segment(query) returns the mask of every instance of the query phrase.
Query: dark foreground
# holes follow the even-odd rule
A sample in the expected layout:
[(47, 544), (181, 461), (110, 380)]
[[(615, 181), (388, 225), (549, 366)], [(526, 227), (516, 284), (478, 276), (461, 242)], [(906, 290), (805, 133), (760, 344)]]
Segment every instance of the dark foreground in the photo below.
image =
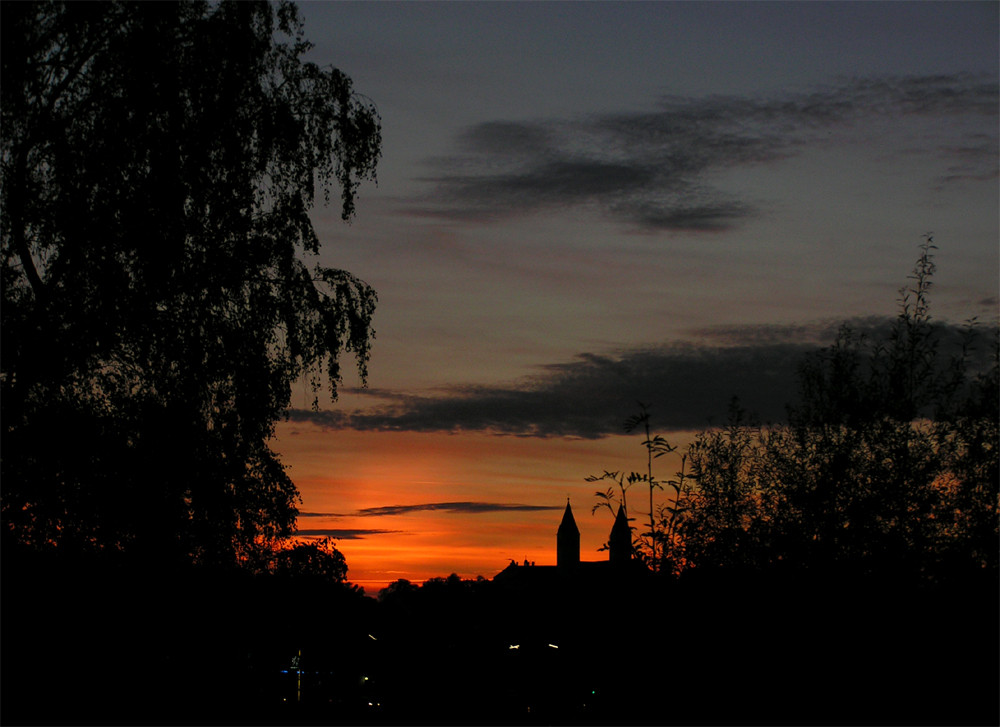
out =
[(597, 589), (581, 583), (524, 591), (488, 582), (442, 581), (377, 602), (342, 587), (206, 572), (140, 572), (125, 568), (92, 569), (5, 558), (3, 577), (2, 724), (998, 724), (998, 589), (994, 578), (966, 576), (935, 587), (829, 575), (714, 576), (679, 583), (606, 584)]

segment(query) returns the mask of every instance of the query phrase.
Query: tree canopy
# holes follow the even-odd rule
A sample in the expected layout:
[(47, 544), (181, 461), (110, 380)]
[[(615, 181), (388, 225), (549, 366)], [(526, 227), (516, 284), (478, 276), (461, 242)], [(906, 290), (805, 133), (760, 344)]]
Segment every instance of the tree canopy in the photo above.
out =
[(800, 394), (786, 425), (762, 425), (749, 420), (736, 408), (727, 428), (701, 434), (689, 451), (692, 487), (681, 529), (685, 539), (677, 554), (693, 566), (752, 569), (782, 566), (939, 581), (973, 572), (997, 574), (997, 540), (1000, 530), (1000, 497), (998, 389), (1000, 350), (994, 329), (992, 342), (979, 335), (972, 320), (959, 341), (948, 341), (947, 329), (933, 325), (930, 313), (931, 278), (935, 270), (932, 241), (928, 240), (899, 299), (899, 313), (885, 336), (866, 339), (843, 327), (834, 344), (815, 353), (800, 365)]
[(5, 3), (2, 22), (2, 316), (3, 536), (30, 546), (155, 553), (188, 561), (233, 562), (267, 541), (289, 534), (295, 522), (297, 491), (269, 443), (297, 378), (308, 377), (316, 400), (325, 383), (334, 398), (340, 381), (339, 354), (351, 353), (365, 378), (376, 298), (373, 288), (351, 274), (310, 263), (321, 247), (308, 215), (318, 195), (327, 202), (337, 189), (343, 219), (352, 218), (359, 184), (374, 179), (381, 146), (380, 119), (372, 103), (357, 94), (345, 73), (303, 61), (310, 46), (293, 3), (243, 2), (82, 3)]
[(610, 480), (618, 485), (597, 494), (599, 506), (615, 512), (630, 486), (641, 481), (652, 491), (668, 485), (666, 500), (656, 508), (650, 497), (650, 530), (633, 536), (636, 554), (653, 568), (667, 573), (795, 571), (836, 572), (853, 577), (900, 577), (925, 582), (998, 572), (997, 539), (1000, 535), (1000, 411), (1000, 339), (996, 328), (986, 337), (973, 319), (961, 330), (933, 322), (930, 307), (935, 245), (928, 239), (898, 300), (899, 312), (884, 332), (865, 338), (844, 325), (833, 344), (806, 356), (799, 367), (798, 396), (785, 422), (759, 423), (734, 400), (727, 425), (701, 432), (687, 449), (675, 478), (664, 481), (654, 479), (651, 460), (673, 449), (648, 431), (649, 413), (645, 408), (625, 426), (646, 423), (647, 473), (606, 472), (587, 481)]

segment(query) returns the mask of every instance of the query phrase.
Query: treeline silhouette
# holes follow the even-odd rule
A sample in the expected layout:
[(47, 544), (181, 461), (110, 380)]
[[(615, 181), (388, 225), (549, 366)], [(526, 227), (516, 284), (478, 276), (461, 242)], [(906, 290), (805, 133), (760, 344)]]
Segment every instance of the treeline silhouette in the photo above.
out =
[(673, 569), (700, 567), (761, 570), (779, 567), (851, 573), (859, 577), (903, 579), (945, 583), (961, 577), (998, 576), (998, 501), (1000, 472), (998, 429), (1000, 340), (994, 324), (984, 336), (971, 321), (956, 342), (947, 339), (947, 329), (933, 324), (929, 310), (934, 245), (928, 239), (900, 299), (898, 315), (885, 336), (865, 339), (842, 327), (835, 343), (806, 359), (800, 369), (800, 393), (785, 424), (764, 425), (751, 421), (735, 406), (725, 427), (701, 434), (686, 454), (690, 471), (674, 524), (677, 535), (662, 551)]
[(278, 724), (286, 719), (283, 707), (296, 700), (281, 677), (298, 651), (335, 655), (354, 672), (356, 647), (375, 601), (343, 581), (343, 557), (329, 546), (304, 546), (313, 552), (279, 553), (261, 568), (180, 564), (154, 567), (95, 555), (3, 548), (3, 601), (2, 695), (0, 718), (4, 724)]
[(435, 578), (419, 586), (398, 581), (373, 600), (356, 589), (321, 578), (256, 574), (238, 570), (136, 571), (48, 562), (18, 559), (30, 591), (4, 607), (3, 723), (11, 724), (993, 724), (997, 715), (997, 619), (995, 586), (966, 580), (945, 587), (920, 588), (911, 581), (890, 580), (865, 583), (827, 573), (697, 573), (633, 582), (554, 582), (525, 590), (486, 579)]
[(1000, 338), (995, 324), (984, 328), (972, 319), (960, 330), (931, 322), (930, 303), (935, 247), (928, 237), (899, 300), (899, 314), (887, 329), (866, 338), (843, 325), (833, 344), (806, 357), (799, 367), (799, 394), (785, 422), (759, 423), (733, 399), (726, 424), (701, 432), (683, 454), (680, 471), (665, 480), (654, 474), (653, 461), (677, 450), (662, 437), (651, 433), (649, 408), (640, 404), (640, 413), (626, 421), (626, 430), (643, 429), (646, 467), (644, 472), (606, 472), (587, 481), (612, 481), (593, 508), (615, 512), (635, 485), (648, 490), (649, 504), (640, 519), (647, 527), (634, 533), (634, 551), (652, 570), (677, 575), (692, 571), (826, 571), (870, 579), (911, 579), (929, 584), (967, 577), (998, 576), (998, 486), (1000, 474), (998, 430)]
[[(677, 450), (651, 430), (651, 409), (642, 404), (625, 429), (644, 432), (645, 472), (606, 472), (587, 481), (611, 481), (593, 509), (615, 512), (637, 484), (650, 504), (633, 531), (634, 554), (658, 575), (663, 586), (645, 619), (650, 653), (682, 656), (682, 672), (702, 675), (692, 693), (706, 698), (706, 712), (682, 712), (690, 722), (885, 723), (959, 724), (997, 722), (1000, 667), (998, 551), (1000, 541), (1000, 336), (995, 324), (983, 327), (971, 319), (956, 338), (953, 328), (932, 323), (930, 305), (935, 246), (929, 237), (900, 296), (898, 316), (882, 334), (866, 338), (843, 326), (834, 344), (807, 357), (799, 368), (799, 398), (789, 406), (787, 422), (758, 423), (733, 400), (726, 424), (701, 432), (682, 455), (680, 471), (662, 481), (654, 473), (654, 461)], [(710, 705), (711, 684), (742, 705), (734, 709)], [(657, 657), (646, 661), (655, 674)]]

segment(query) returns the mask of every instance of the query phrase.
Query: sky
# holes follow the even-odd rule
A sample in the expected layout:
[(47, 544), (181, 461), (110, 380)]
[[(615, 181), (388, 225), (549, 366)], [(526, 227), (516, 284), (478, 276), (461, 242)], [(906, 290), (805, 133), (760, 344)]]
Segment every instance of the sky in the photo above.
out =
[(622, 429), (641, 401), (649, 406), (653, 428), (679, 449), (657, 463), (656, 476), (667, 479), (695, 433), (723, 422), (732, 396), (765, 420), (778, 421), (794, 395), (794, 367), (805, 352), (829, 343), (841, 323), (876, 332), (896, 311), (897, 297), (928, 233), (938, 247), (931, 313), (940, 323), (997, 322), (1000, 275), (998, 156), (998, 4), (994, 2), (515, 2), (313, 2), (300, 3), (312, 61), (344, 70), (382, 115), (383, 146), (377, 185), (362, 186), (355, 220), (344, 225), (336, 205), (313, 210), (322, 264), (348, 270), (375, 287), (379, 298), (367, 385), (346, 374), (337, 400), (311, 410), (312, 394), (298, 386), (274, 442), (302, 496), (298, 526), (302, 537), (332, 536), (348, 561), (348, 578), (372, 595), (398, 577), (417, 582), (436, 576), (492, 577), (512, 560), (554, 564), (556, 530), (569, 497), (580, 529), (582, 559), (598, 561), (613, 520), (607, 511), (592, 514), (595, 486), (587, 476), (645, 467), (641, 438)]

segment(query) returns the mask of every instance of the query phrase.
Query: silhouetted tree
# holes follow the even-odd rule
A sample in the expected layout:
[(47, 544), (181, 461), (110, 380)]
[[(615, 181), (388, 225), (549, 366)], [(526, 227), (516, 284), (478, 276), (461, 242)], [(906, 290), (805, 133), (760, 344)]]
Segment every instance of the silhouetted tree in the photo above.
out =
[(689, 451), (693, 489), (681, 528), (686, 565), (711, 568), (761, 568), (781, 564), (821, 570), (837, 569), (861, 575), (886, 574), (934, 579), (962, 570), (997, 570), (998, 504), (998, 447), (997, 370), (1000, 359), (997, 343), (985, 368), (970, 367), (975, 330), (969, 327), (958, 354), (946, 359), (941, 340), (942, 328), (931, 325), (929, 301), (934, 247), (929, 238), (899, 299), (899, 314), (885, 336), (868, 340), (843, 327), (834, 344), (805, 359), (801, 367), (799, 400), (790, 410), (789, 424), (764, 427), (745, 423), (737, 411), (725, 429), (702, 433)]
[(393, 603), (399, 601), (405, 601), (418, 591), (420, 587), (407, 579), (398, 579), (379, 591), (378, 598), (379, 602)]
[(763, 435), (760, 426), (750, 422), (735, 398), (730, 405), (729, 419), (725, 427), (700, 433), (688, 449), (687, 456), (691, 464), (690, 478), (697, 486), (687, 495), (687, 516), (682, 527), (684, 560), (701, 567), (734, 568), (744, 569), (763, 566), (770, 554), (762, 551), (768, 547), (767, 532), (774, 516), (770, 495), (772, 483), (767, 480), (766, 459), (761, 449)]
[(375, 291), (348, 272), (306, 264), (321, 246), (308, 217), (318, 189), (326, 198), (338, 186), (343, 219), (351, 218), (358, 184), (374, 175), (381, 144), (379, 118), (372, 105), (355, 94), (348, 76), (301, 60), (309, 48), (294, 4), (284, 2), (5, 3), (2, 28), (2, 311), (3, 525), (5, 537), (27, 545), (168, 555), (180, 560), (231, 563), (258, 545), (291, 533), (298, 493), (269, 444), (276, 421), (289, 406), (291, 382), (306, 375), (316, 395), (326, 378), (332, 397), (340, 380), (339, 353), (352, 351), (365, 378)]
[(300, 543), (276, 551), (270, 561), (268, 571), (282, 576), (311, 578), (329, 583), (341, 583), (345, 581), (348, 569), (345, 558), (328, 537), (315, 541)]
[(652, 566), (656, 568), (660, 560), (658, 546), (663, 539), (655, 516), (654, 497), (655, 490), (663, 490), (662, 484), (654, 478), (652, 468), (652, 460), (673, 452), (676, 448), (672, 446), (660, 435), (652, 435), (650, 428), (650, 416), (648, 407), (639, 401), (640, 412), (626, 420), (625, 427), (626, 433), (631, 433), (641, 426), (646, 436), (642, 443), (647, 452), (647, 470), (645, 474), (632, 473), (629, 478), (635, 482), (643, 482), (648, 486), (649, 506), (648, 516), (649, 531), (641, 536), (645, 538), (645, 548), (649, 553), (649, 560)]

